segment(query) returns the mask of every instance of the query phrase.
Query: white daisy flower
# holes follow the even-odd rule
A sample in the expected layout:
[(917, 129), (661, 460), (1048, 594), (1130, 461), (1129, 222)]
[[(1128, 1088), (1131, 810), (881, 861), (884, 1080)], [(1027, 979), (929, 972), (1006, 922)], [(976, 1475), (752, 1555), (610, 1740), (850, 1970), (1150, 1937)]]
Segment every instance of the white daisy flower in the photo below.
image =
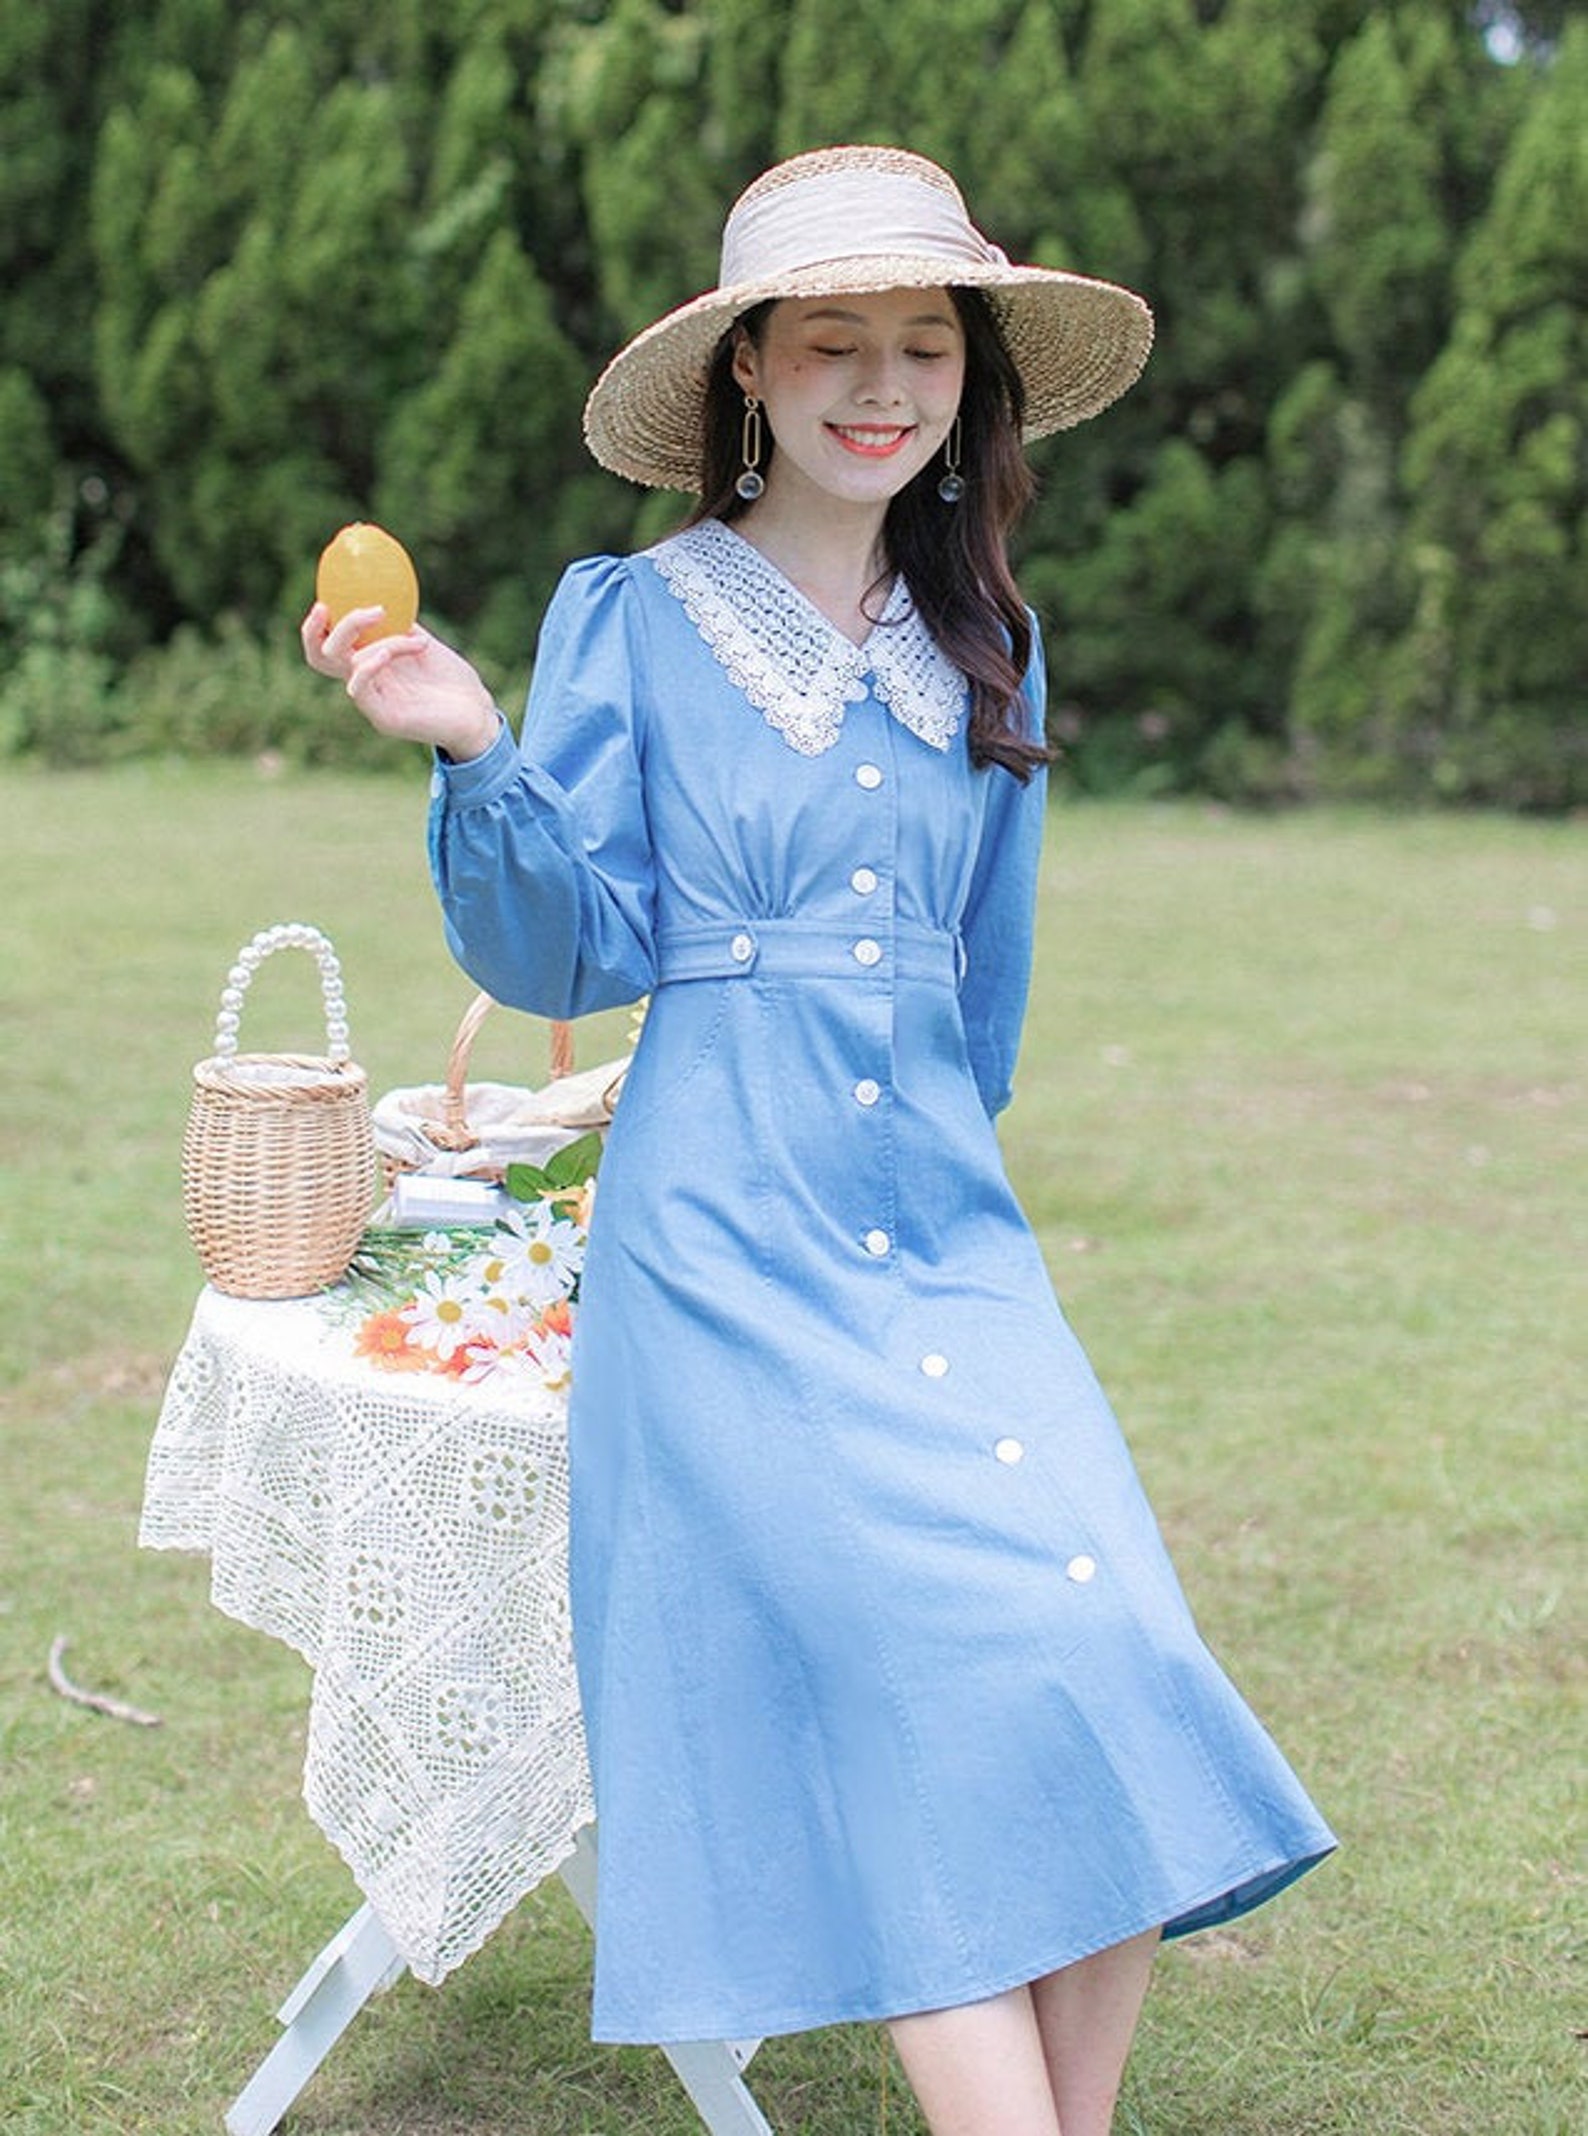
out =
[(488, 1379), (538, 1379), (539, 1375), (534, 1361), (519, 1343), (499, 1349), (482, 1341), (471, 1345), (467, 1353), (469, 1360), (461, 1376), (465, 1383), (476, 1384)]
[(541, 1201), (510, 1212), (500, 1221), (501, 1287), (530, 1307), (544, 1307), (568, 1295), (581, 1270), (584, 1256), (584, 1237), (576, 1224), (555, 1214), (550, 1202)]
[(516, 1343), (538, 1318), (538, 1307), (515, 1294), (511, 1272), (502, 1257), (491, 1256), (472, 1263), (471, 1268), (480, 1286), (473, 1328), (475, 1337), (493, 1348), (505, 1349)]
[(427, 1273), (412, 1302), (403, 1308), (400, 1316), (411, 1328), (409, 1340), (429, 1350), (442, 1362), (450, 1360), (458, 1348), (476, 1338), (481, 1331), (479, 1318), (480, 1302), (477, 1287), (468, 1275), (443, 1275), (433, 1271)]
[(565, 1393), (571, 1384), (572, 1372), (572, 1336), (554, 1330), (542, 1329), (526, 1339), (522, 1352), (531, 1363), (540, 1382), (550, 1393)]

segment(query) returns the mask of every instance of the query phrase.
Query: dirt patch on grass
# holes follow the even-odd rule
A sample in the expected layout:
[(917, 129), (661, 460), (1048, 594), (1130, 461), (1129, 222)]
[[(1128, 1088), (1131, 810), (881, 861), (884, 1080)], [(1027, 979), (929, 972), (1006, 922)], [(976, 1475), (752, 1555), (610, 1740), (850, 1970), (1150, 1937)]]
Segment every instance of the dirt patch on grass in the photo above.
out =
[(0, 1414), (47, 1406), (68, 1412), (98, 1401), (159, 1405), (174, 1360), (166, 1352), (114, 1351), (57, 1360), (32, 1372), (10, 1388), (0, 1389)]
[(1255, 1938), (1232, 1929), (1211, 1929), (1187, 1938), (1178, 1948), (1184, 1957), (1199, 1964), (1214, 1966), (1245, 1966), (1261, 1962), (1268, 1955), (1265, 1946)]

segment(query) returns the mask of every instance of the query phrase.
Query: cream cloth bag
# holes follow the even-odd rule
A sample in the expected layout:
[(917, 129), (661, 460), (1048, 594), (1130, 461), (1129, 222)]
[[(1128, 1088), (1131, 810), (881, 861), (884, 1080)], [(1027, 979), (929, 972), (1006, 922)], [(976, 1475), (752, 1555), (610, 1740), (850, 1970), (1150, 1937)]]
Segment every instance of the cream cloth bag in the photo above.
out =
[(373, 1108), (374, 1136), (391, 1184), (400, 1173), (419, 1172), (432, 1177), (501, 1181), (510, 1163), (543, 1165), (557, 1149), (593, 1130), (600, 1131), (610, 1124), (628, 1066), (627, 1056), (582, 1070), (574, 1070), (571, 1027), (565, 1023), (553, 1024), (549, 1082), (541, 1088), (467, 1080), (468, 1061), (481, 1024), (497, 1003), (482, 991), (466, 1010), (454, 1039), (445, 1083), (389, 1091)]

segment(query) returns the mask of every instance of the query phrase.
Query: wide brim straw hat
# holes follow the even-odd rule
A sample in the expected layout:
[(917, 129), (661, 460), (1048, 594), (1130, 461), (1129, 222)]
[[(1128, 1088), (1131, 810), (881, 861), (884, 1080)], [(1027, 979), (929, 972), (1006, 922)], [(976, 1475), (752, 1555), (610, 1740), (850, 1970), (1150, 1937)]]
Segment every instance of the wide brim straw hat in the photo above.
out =
[(675, 309), (636, 336), (608, 364), (587, 400), (584, 423), (588, 447), (603, 466), (646, 487), (698, 490), (701, 478), (703, 412), (710, 361), (723, 334), (736, 318), (763, 301), (946, 286), (985, 291), (1025, 387), (1024, 437), (1031, 440), (1075, 425), (1099, 413), (1133, 384), (1146, 362), (1153, 336), (1152, 313), (1139, 295), (1112, 283), (1068, 271), (1013, 264), (973, 226), (954, 179), (928, 159), (894, 147), (842, 146), (807, 152), (764, 172), (740, 195), (725, 224), (718, 286)]

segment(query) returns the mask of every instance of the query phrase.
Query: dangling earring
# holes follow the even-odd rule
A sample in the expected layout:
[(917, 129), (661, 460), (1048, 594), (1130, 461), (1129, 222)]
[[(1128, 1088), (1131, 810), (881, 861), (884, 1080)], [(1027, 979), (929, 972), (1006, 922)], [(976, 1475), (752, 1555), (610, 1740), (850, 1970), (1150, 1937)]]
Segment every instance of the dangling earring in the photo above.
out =
[(962, 441), (961, 420), (956, 416), (944, 449), (944, 471), (937, 485), (937, 493), (944, 503), (951, 506), (957, 504), (965, 494), (966, 482), (958, 467)]
[(746, 393), (741, 438), (741, 456), (745, 464), (734, 485), (737, 496), (748, 503), (760, 498), (765, 489), (765, 480), (758, 467), (762, 449), (762, 433), (760, 405), (755, 396)]

